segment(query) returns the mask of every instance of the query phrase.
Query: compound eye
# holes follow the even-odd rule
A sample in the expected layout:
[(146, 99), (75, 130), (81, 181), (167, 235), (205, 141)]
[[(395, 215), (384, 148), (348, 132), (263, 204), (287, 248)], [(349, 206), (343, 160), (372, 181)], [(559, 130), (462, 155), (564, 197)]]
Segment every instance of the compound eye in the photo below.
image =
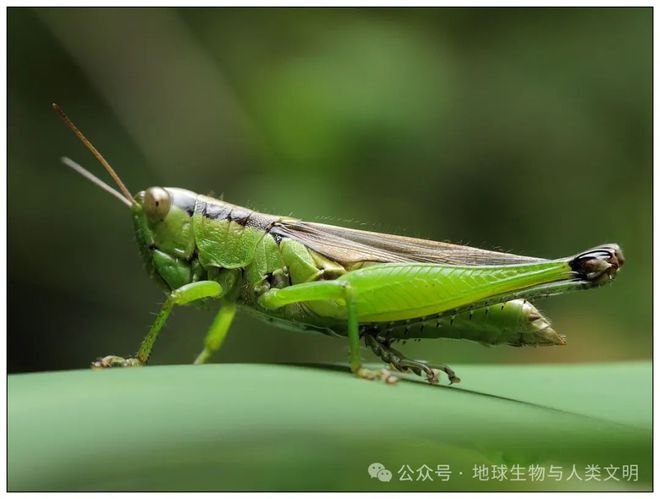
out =
[(160, 187), (151, 187), (145, 191), (144, 198), (144, 209), (148, 219), (150, 222), (155, 223), (162, 221), (167, 215), (170, 209), (171, 203), (171, 199), (169, 193), (164, 189)]

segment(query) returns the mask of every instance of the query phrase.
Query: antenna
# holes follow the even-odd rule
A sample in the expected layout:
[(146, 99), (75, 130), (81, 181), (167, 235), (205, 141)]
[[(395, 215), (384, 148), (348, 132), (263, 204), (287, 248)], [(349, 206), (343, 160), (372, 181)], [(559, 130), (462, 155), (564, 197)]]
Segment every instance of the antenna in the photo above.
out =
[[(52, 103), (52, 107), (59, 115), (64, 122), (87, 148), (103, 166), (113, 179), (118, 186), (131, 206), (135, 203), (132, 196), (117, 174), (104, 157), (68, 117), (57, 103)], [(80, 171), (76, 168), (72, 167), (77, 171), (91, 180), (91, 178)], [(100, 180), (85, 170), (80, 167), (80, 168), (100, 182)], [(111, 191), (116, 192), (112, 188)], [(69, 167), (69, 164), (65, 162)]]
[(64, 164), (72, 169), (105, 191), (114, 196), (129, 207), (133, 206), (122, 194), (114, 189), (97, 177), (76, 162), (67, 157), (62, 157), (61, 160)]

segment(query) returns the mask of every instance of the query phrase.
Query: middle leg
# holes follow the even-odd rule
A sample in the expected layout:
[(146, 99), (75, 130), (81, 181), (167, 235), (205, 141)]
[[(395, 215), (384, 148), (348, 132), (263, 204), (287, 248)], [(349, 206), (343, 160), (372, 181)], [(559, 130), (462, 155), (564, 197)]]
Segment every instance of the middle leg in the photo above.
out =
[(366, 379), (373, 379), (380, 378), (387, 382), (392, 382), (391, 375), (387, 372), (368, 369), (363, 367), (360, 355), (360, 341), (356, 293), (350, 283), (332, 280), (328, 281), (316, 281), (293, 285), (285, 288), (269, 290), (259, 298), (259, 305), (268, 310), (274, 310), (293, 303), (316, 301), (340, 300), (344, 302), (346, 307), (347, 327), (347, 333), (349, 344), (351, 370), (359, 377)]

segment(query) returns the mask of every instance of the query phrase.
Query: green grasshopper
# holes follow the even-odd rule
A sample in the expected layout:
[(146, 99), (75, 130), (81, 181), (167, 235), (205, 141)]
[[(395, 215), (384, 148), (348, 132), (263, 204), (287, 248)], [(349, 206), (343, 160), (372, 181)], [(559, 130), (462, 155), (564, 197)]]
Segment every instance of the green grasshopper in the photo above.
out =
[(56, 104), (52, 104), (63, 120), (104, 167), (119, 187), (117, 191), (66, 157), (63, 162), (130, 207), (138, 245), (149, 274), (168, 296), (136, 355), (130, 358), (108, 355), (91, 364), (95, 368), (144, 366), (147, 362), (154, 344), (174, 306), (217, 300), (221, 306), (206, 336), (204, 347), (193, 363), (202, 365), (221, 347), (239, 306), (280, 327), (348, 337), (351, 371), (360, 377), (395, 382), (398, 378), (387, 370), (369, 370), (362, 365), (360, 353), (361, 340), (394, 370), (425, 376), (430, 383), (438, 383), (440, 370), (446, 373), (451, 383), (461, 381), (449, 367), (408, 359), (391, 345), (400, 340), (427, 338), (449, 338), (473, 340), (484, 344), (533, 345), (565, 345), (565, 340), (527, 299), (601, 286), (613, 280), (625, 260), (617, 244), (602, 245), (570, 257), (550, 260), (400, 236), (363, 231), (261, 213), (180, 188), (151, 187), (133, 196), (106, 160)]

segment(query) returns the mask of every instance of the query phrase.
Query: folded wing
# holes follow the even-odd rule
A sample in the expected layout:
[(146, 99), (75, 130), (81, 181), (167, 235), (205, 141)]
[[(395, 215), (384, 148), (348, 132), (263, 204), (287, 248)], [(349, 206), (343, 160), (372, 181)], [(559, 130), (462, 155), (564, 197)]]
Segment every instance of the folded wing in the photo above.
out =
[(292, 219), (284, 219), (274, 223), (270, 230), (271, 234), (294, 239), (328, 258), (346, 265), (351, 265), (363, 262), (379, 262), (383, 263), (404, 262), (413, 262), (476, 266), (520, 264), (545, 261), (543, 259), (485, 250), (466, 246), (388, 234), (384, 234)]

